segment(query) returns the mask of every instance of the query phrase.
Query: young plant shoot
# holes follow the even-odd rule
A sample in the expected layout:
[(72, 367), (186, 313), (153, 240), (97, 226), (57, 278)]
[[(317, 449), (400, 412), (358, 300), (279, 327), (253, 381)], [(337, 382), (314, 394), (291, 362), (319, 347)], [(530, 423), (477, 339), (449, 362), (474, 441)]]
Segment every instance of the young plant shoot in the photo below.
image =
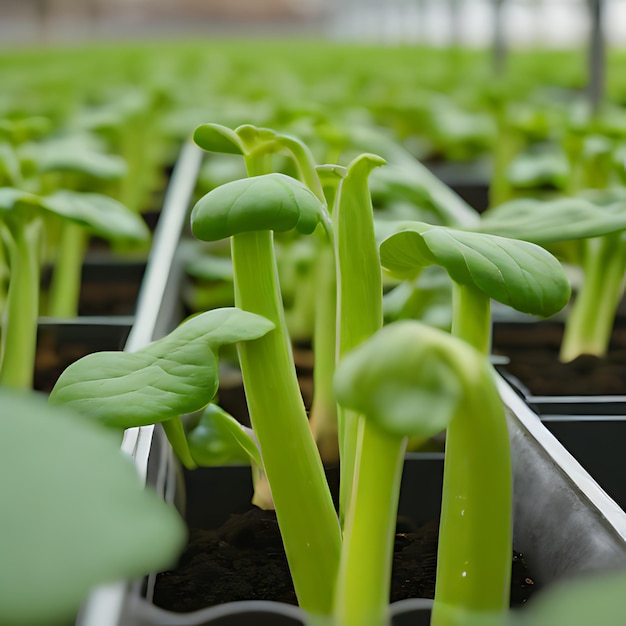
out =
[(302, 183), (285, 175), (274, 173), (233, 181), (213, 190), (199, 200), (192, 210), (191, 221), (193, 234), (203, 241), (214, 241), (230, 237), (234, 276), (236, 305), (242, 309), (263, 316), (273, 323), (275, 329), (259, 339), (238, 347), (245, 392), (252, 425), (261, 449), (287, 556), (300, 605), (313, 615), (328, 615), (332, 608), (333, 591), (338, 567), (341, 540), (339, 526), (319, 454), (311, 433), (295, 370), (278, 281), (272, 231), (287, 231), (294, 228), (303, 234), (312, 233), (325, 218), (325, 207), (318, 197)]
[(396, 276), (412, 279), (427, 266), (438, 265), (445, 267), (453, 283), (452, 333), (468, 342), (485, 355), (489, 353), (491, 328), (490, 300), (494, 299), (519, 311), (545, 317), (553, 315), (564, 307), (570, 296), (569, 282), (558, 260), (541, 247), (525, 241), (413, 222), (404, 222), (396, 224), (396, 232), (385, 239), (380, 245), (381, 263)]
[(7, 386), (22, 388), (31, 388), (36, 347), (37, 320), (39, 313), (39, 287), (45, 218), (53, 216), (82, 229), (87, 229), (106, 237), (138, 241), (147, 239), (149, 234), (143, 221), (115, 201), (102, 195), (59, 190), (47, 196), (41, 196), (10, 187), (0, 188), (0, 226), (10, 272), (10, 277), (2, 326), (2, 344), (0, 368), (0, 381)]
[(624, 276), (626, 269), (626, 197), (621, 189), (590, 191), (577, 197), (548, 200), (523, 199), (510, 201), (483, 214), (480, 231), (526, 240), (554, 250), (566, 263), (580, 266), (583, 270), (583, 279), (567, 315), (559, 359), (565, 362), (571, 361), (582, 354), (591, 354), (600, 357), (606, 355), (617, 307), (623, 292)]
[[(400, 475), (407, 436), (429, 437), (448, 427), (434, 607), (431, 622), (433, 626), (460, 626), (467, 615), (504, 613), (509, 606), (512, 528), (512, 485), (509, 440), (504, 411), (487, 358), (463, 341), (416, 321), (402, 321), (387, 325), (344, 357), (338, 364), (335, 376), (335, 387), (339, 403), (365, 417), (360, 433), (363, 438), (365, 428), (377, 433), (377, 446), (363, 446), (355, 480), (353, 502), (345, 528), (344, 549), (337, 592), (334, 617), (337, 625), (385, 626), (386, 618)], [(375, 533), (386, 541), (372, 549), (368, 540)]]
[[(323, 461), (331, 465), (339, 461), (338, 409), (333, 387), (333, 380), (336, 360), (337, 326), (337, 275), (334, 243), (323, 236), (317, 240), (317, 255), (313, 287), (316, 294), (313, 338), (312, 342), (314, 358), (313, 381), (313, 395), (309, 417), (309, 423)], [(340, 184), (348, 171), (344, 167), (328, 165), (318, 167), (317, 171), (323, 186), (327, 204), (333, 212)]]
[(264, 318), (235, 308), (225, 308), (205, 312), (189, 319), (166, 336), (135, 352), (99, 352), (88, 355), (71, 364), (60, 376), (49, 396), (49, 402), (54, 405), (63, 405), (107, 426), (121, 430), (132, 427), (161, 423), (175, 452), (188, 468), (194, 468), (196, 464), (190, 453), (179, 415), (200, 410), (212, 400), (217, 391), (219, 380), (217, 352), (220, 346), (257, 338), (269, 332), (274, 325)]
[[(368, 185), (368, 177), (373, 170), (386, 162), (375, 155), (364, 154), (353, 160), (347, 168), (347, 172), (340, 184), (333, 213), (337, 283), (336, 359), (340, 360), (343, 355), (376, 332), (383, 325), (382, 306), (382, 273), (375, 235), (372, 207)], [(340, 519), (343, 525), (346, 512), (351, 503), (352, 485), (354, 478), (354, 468), (358, 462), (359, 415), (339, 407), (338, 418), (340, 465)]]

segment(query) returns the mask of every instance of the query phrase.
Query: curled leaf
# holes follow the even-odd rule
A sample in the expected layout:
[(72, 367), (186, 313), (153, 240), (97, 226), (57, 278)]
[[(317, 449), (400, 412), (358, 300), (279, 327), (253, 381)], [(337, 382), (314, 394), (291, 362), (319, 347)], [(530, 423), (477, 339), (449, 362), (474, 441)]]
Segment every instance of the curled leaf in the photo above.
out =
[(388, 324), (342, 358), (336, 370), (334, 382), (336, 397), (343, 406), (365, 415), (386, 431), (399, 436), (430, 437), (445, 429), (453, 417), (464, 395), (463, 383), (456, 372), (463, 369), (470, 378), (479, 368), (480, 354), (464, 342), (444, 332), (415, 321), (402, 321)]

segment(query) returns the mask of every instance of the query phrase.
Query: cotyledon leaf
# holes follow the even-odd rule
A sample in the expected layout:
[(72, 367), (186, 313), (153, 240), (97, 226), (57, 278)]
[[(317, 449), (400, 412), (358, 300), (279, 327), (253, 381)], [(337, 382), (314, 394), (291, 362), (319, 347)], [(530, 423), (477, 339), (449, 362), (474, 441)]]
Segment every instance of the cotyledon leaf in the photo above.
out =
[(452, 279), (458, 284), (474, 286), (491, 298), (525, 313), (547, 317), (556, 313), (566, 305), (570, 296), (570, 285), (559, 261), (543, 248), (528, 242), (485, 234), (428, 225), (420, 222), (402, 222), (397, 225), (397, 232), (387, 237), (381, 244), (380, 249), (382, 265), (397, 275), (405, 277), (413, 276), (423, 268), (430, 265), (439, 265), (444, 267)]
[(597, 198), (573, 197), (550, 200), (540, 200), (527, 198), (508, 201), (484, 213), (476, 229), (482, 232), (520, 239), (543, 245), (552, 243), (600, 236), (626, 229), (626, 200), (615, 197), (614, 201), (601, 201)]
[(110, 240), (147, 241), (150, 236), (150, 232), (142, 218), (118, 201), (103, 194), (61, 190), (42, 196), (11, 187), (1, 187), (0, 192), (0, 219), (19, 219), (26, 215), (30, 215), (34, 209), (52, 213), (81, 225), (97, 235)]
[(214, 241), (226, 238), (238, 233), (264, 230), (285, 231), (295, 229), (304, 234), (311, 234), (318, 224), (324, 220), (324, 205), (306, 185), (291, 177), (277, 172), (238, 180), (227, 183), (211, 191), (200, 199), (192, 209), (191, 222), (193, 234), (199, 239), (206, 241)]
[(165, 337), (135, 352), (98, 352), (86, 356), (69, 366), (60, 376), (49, 397), (51, 404), (66, 405), (108, 426), (126, 428), (163, 422), (179, 415), (199, 410), (213, 398), (218, 388), (218, 367), (217, 350), (221, 345), (256, 339), (273, 329), (274, 325), (263, 317), (235, 308), (223, 308), (209, 311), (190, 318)]
[(447, 333), (413, 320), (405, 320), (388, 324), (343, 357), (338, 364), (334, 379), (335, 393), (340, 404), (365, 415), (387, 431), (401, 437), (408, 435), (428, 437), (444, 430), (453, 418), (464, 396), (463, 384), (456, 372), (455, 362), (464, 365), (464, 371), (476, 373), (479, 354), (468, 345)]
[(252, 429), (243, 425), (218, 405), (211, 403), (206, 407), (201, 416), (199, 422), (187, 435), (190, 450), (195, 462), (201, 466), (225, 465), (253, 460), (257, 465), (262, 466), (261, 455)]
[(43, 208), (81, 224), (98, 236), (111, 240), (121, 240), (146, 241), (151, 236), (143, 218), (118, 201), (105, 195), (96, 193), (87, 193), (68, 190), (60, 190), (42, 198)]
[(243, 155), (246, 151), (242, 141), (235, 132), (229, 128), (219, 124), (211, 123), (207, 123), (201, 125), (196, 128), (193, 135), (193, 139), (196, 144), (205, 151), (218, 153)]

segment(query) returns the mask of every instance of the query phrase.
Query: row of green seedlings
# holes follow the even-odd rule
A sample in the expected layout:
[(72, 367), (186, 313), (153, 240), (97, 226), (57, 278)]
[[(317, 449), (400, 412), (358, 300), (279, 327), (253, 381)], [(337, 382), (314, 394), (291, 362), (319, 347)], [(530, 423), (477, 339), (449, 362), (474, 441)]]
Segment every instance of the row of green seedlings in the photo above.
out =
[[(50, 396), (50, 403), (67, 407), (118, 430), (161, 422), (175, 451), (188, 468), (196, 467), (204, 442), (186, 430), (181, 416), (206, 409), (205, 418), (219, 421), (250, 456), (260, 500), (268, 498), (263, 483), (267, 479), (299, 603), (313, 624), (387, 624), (392, 549), (402, 465), (408, 437), (427, 438), (447, 429), (443, 495), (433, 624), (462, 624), (468, 615), (503, 616), (509, 610), (512, 510), (510, 449), (504, 411), (488, 356), (491, 298), (535, 315), (551, 315), (565, 306), (571, 291), (558, 260), (541, 248), (528, 242), (415, 221), (402, 221), (387, 226), (384, 240), (377, 242), (368, 179), (371, 172), (386, 162), (379, 156), (362, 152), (346, 166), (316, 164), (305, 144), (288, 135), (249, 126), (231, 129), (209, 123), (196, 130), (195, 141), (206, 150), (242, 155), (249, 177), (222, 185), (199, 200), (191, 214), (192, 232), (204, 242), (230, 238), (234, 276), (235, 306), (194, 315), (166, 337), (135, 353), (95, 353), (76, 362), (63, 373)], [(334, 265), (336, 271), (321, 273), (330, 285), (319, 296), (319, 318), (328, 321), (315, 334), (316, 379), (329, 381), (320, 389), (335, 406), (341, 469), (339, 512), (335, 510), (319, 452), (299, 389), (277, 276), (273, 233), (293, 230), (315, 237), (322, 261)], [(454, 292), (451, 334), (413, 320), (383, 325), (383, 268), (410, 280), (433, 263), (447, 269)], [(219, 388), (218, 348), (236, 342), (253, 433), (211, 403)], [(293, 159), (300, 179), (270, 171), (271, 155), (279, 152)]]
[[(145, 102), (127, 102), (125, 98), (108, 107), (102, 106), (81, 112), (71, 127), (57, 128), (52, 118), (41, 116), (5, 118), (0, 122), (0, 226), (2, 237), (0, 252), (0, 311), (3, 317), (0, 332), (0, 383), (13, 388), (32, 388), (39, 315), (69, 319), (78, 315), (83, 263), (92, 237), (106, 241), (113, 252), (145, 257), (150, 239), (150, 231), (141, 213), (148, 205), (149, 188), (154, 188), (155, 169), (163, 163), (149, 167), (140, 153), (141, 145), (153, 148), (157, 140), (141, 141), (147, 131), (135, 120), (145, 118)], [(49, 287), (42, 281), (42, 271), (52, 267)], [(134, 173), (139, 167), (147, 171), (151, 182)], [(140, 146), (130, 149), (133, 141)]]

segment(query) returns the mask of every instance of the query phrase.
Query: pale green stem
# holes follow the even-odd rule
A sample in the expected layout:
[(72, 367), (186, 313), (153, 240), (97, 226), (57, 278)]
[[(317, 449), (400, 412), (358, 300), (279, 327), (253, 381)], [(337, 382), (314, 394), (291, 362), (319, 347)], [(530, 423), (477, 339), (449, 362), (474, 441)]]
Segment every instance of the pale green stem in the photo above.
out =
[(507, 170), (511, 162), (524, 146), (520, 133), (513, 129), (506, 118), (506, 103), (497, 102), (495, 115), (498, 134), (493, 153), (493, 171), (491, 177), (491, 183), (489, 191), (489, 207), (495, 207), (510, 199), (513, 195), (511, 184), (507, 179)]
[(5, 239), (8, 253), (11, 273), (5, 309), (3, 313), (2, 328), (2, 359), (0, 373), (0, 385), (21, 389), (32, 389), (36, 352), (39, 297), (40, 263), (40, 252), (42, 232), (42, 225), (39, 217), (32, 220), (15, 226)]
[(481, 291), (474, 286), (462, 285), (453, 281), (452, 294), (452, 319), (451, 334), (463, 339), (483, 354), (488, 355), (490, 350), (491, 326), (490, 299)]
[(262, 452), (265, 470), (270, 484), (287, 557), (299, 602), (303, 609), (314, 614), (327, 614), (331, 612), (341, 547), (340, 529), (318, 450), (312, 436), (298, 383), (279, 290), (272, 235), (271, 231), (234, 234), (231, 240), (235, 285), (235, 304), (242, 309), (264, 316), (275, 324), (276, 328), (261, 339), (241, 343), (238, 347), (245, 391), (252, 425)]
[[(382, 273), (379, 254), (374, 232), (373, 211), (367, 183), (367, 177), (372, 168), (380, 163), (374, 164), (365, 158), (351, 168), (341, 184), (338, 203), (333, 213), (333, 218), (337, 272), (337, 360), (375, 333), (383, 325), (382, 300)], [(340, 460), (340, 482), (339, 509), (340, 521), (343, 526), (347, 509), (351, 501), (353, 477), (352, 469), (355, 465), (357, 452), (358, 421), (362, 418), (352, 411), (338, 407), (338, 420)]]
[(354, 473), (352, 498), (345, 523), (344, 541), (334, 616), (336, 625), (355, 624), (362, 626), (385, 626), (388, 622), (387, 618), (397, 511), (406, 439), (384, 432), (366, 419), (360, 419), (357, 444), (360, 451)]
[(315, 282), (317, 297), (315, 308), (315, 323), (313, 339), (313, 348), (315, 359), (313, 379), (314, 393), (309, 419), (311, 428), (324, 462), (331, 463), (338, 461), (339, 454), (338, 445), (337, 407), (333, 387), (333, 380), (335, 368), (336, 324), (336, 283), (334, 253), (333, 249), (326, 241), (320, 240), (320, 247), (315, 270)]
[(80, 295), (83, 263), (88, 241), (88, 234), (84, 227), (74, 222), (64, 221), (61, 228), (48, 299), (48, 315), (53, 317), (70, 318), (78, 315), (78, 307)]
[[(492, 371), (485, 356), (485, 367), (478, 375), (478, 380), (466, 382), (467, 400), (448, 427), (446, 437), (442, 509), (440, 523), (435, 600), (431, 626), (461, 626), (464, 613), (500, 613), (508, 610), (510, 590), (512, 535), (512, 494), (510, 448), (508, 432), (501, 399), (494, 384)], [(473, 287), (454, 283), (452, 334), (466, 341), (483, 354), (488, 355), (490, 331), (490, 300), (483, 292)], [(451, 364), (465, 380), (468, 375), (458, 363)]]
[(586, 240), (583, 264), (584, 280), (575, 298), (566, 320), (560, 355), (561, 362), (571, 361), (582, 354), (589, 354), (601, 357), (606, 355), (608, 348), (616, 312), (623, 290), (624, 275), (626, 271), (626, 247), (620, 232), (605, 236)]
[[(467, 391), (466, 401), (452, 421), (447, 432), (435, 595), (431, 626), (460, 626), (467, 615), (488, 614), (505, 614), (509, 606), (512, 540), (512, 493), (510, 447), (506, 422), (501, 399), (493, 381), (493, 372), (485, 359), (485, 366), (474, 379), (465, 384)], [(466, 379), (467, 373), (460, 372)]]
[(162, 426), (169, 442), (177, 456), (185, 467), (190, 470), (196, 469), (197, 465), (192, 456), (189, 447), (188, 442), (180, 416), (178, 416), (169, 420), (162, 422)]

